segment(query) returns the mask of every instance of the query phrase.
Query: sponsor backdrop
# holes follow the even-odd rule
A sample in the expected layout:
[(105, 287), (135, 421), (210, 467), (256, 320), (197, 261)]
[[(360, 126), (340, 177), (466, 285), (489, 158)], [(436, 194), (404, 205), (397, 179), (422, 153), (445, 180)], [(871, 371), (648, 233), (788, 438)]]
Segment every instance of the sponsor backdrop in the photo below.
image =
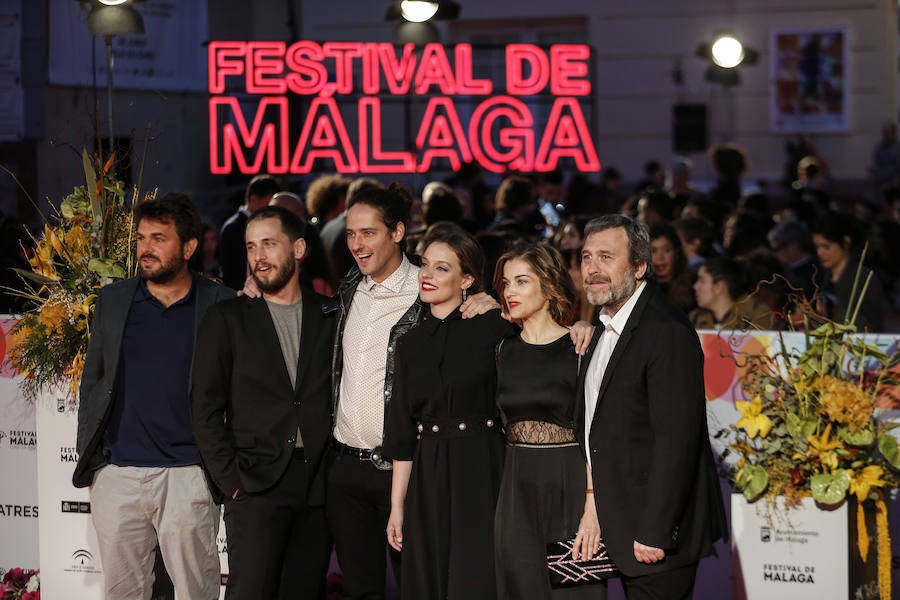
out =
[(0, 316), (0, 471), (2, 478), (0, 491), (0, 572), (16, 567), (31, 569), (38, 568), (39, 562), (38, 543), (38, 515), (37, 470), (35, 414), (34, 406), (24, 400), (19, 390), (19, 380), (6, 361), (7, 345), (6, 334), (15, 322), (10, 317)]
[[(0, 491), (0, 558), (0, 569), (41, 567), (42, 590), (48, 598), (96, 600), (102, 597), (102, 574), (96, 540), (90, 519), (90, 504), (87, 490), (73, 488), (70, 483), (75, 461), (76, 414), (74, 404), (61, 393), (47, 393), (33, 405), (25, 401), (18, 388), (19, 379), (5, 360), (8, 351), (6, 334), (14, 322), (10, 317), (0, 317), (3, 335), (0, 339), (0, 467), (5, 479)], [(756, 506), (748, 506), (737, 496), (725, 508), (733, 510), (733, 546), (719, 544), (716, 556), (702, 562), (696, 589), (698, 598), (727, 598), (734, 582), (734, 598), (848, 598), (848, 533), (846, 508), (826, 513), (816, 509), (791, 516), (791, 522), (773, 527), (758, 516)], [(717, 431), (740, 418), (733, 401), (744, 398), (739, 382), (744, 372), (739, 353), (768, 351), (780, 343), (779, 336), (770, 332), (699, 332), (706, 357), (705, 372), (710, 432), (716, 452), (723, 448), (723, 441), (714, 437)], [(896, 393), (883, 397), (878, 405), (886, 418), (900, 418), (900, 402)], [(893, 502), (890, 515), (895, 557), (900, 540), (900, 506)], [(900, 341), (898, 335), (868, 337), (890, 352)], [(219, 544), (223, 581), (227, 575), (224, 525), (220, 525)], [(803, 348), (803, 334), (784, 334), (781, 338), (788, 347)], [(874, 598), (870, 589), (849, 590), (850, 598)], [(619, 598), (617, 584), (611, 588), (611, 598)], [(732, 578), (732, 554), (739, 577)], [(747, 561), (754, 556), (760, 557), (753, 567)], [(838, 547), (839, 556), (824, 549)], [(723, 493), (731, 491), (723, 479)], [(773, 554), (775, 547), (786, 556)]]

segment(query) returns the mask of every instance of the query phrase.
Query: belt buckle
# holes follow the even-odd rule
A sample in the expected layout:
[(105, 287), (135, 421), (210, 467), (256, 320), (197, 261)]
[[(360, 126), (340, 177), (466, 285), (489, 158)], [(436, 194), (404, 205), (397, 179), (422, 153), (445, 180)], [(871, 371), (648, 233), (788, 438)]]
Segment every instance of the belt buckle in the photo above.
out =
[(376, 469), (384, 471), (392, 470), (392, 462), (389, 460), (385, 460), (382, 454), (382, 447), (379, 445), (372, 449), (369, 459)]

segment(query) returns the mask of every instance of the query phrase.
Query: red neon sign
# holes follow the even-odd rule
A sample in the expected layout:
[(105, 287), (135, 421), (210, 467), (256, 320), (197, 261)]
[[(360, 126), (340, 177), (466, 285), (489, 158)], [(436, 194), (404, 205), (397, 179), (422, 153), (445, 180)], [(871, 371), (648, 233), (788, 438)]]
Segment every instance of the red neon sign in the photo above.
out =
[[(505, 90), (496, 89), (493, 81), (474, 77), (473, 46), (459, 43), (451, 48), (432, 43), (418, 49), (410, 44), (399, 48), (387, 43), (329, 42), (222, 41), (209, 43), (209, 86), (210, 164), (211, 173), (309, 173), (317, 160), (330, 161), (339, 173), (409, 173), (430, 171), (437, 159), (446, 160), (453, 169), (473, 159), (490, 172), (554, 170), (562, 159), (570, 159), (580, 171), (597, 171), (600, 166), (580, 100), (591, 93), (588, 64), (591, 49), (586, 45), (558, 44), (546, 49), (530, 44), (509, 44), (505, 49)], [(385, 125), (382, 101), (385, 96), (418, 96), (426, 106), (414, 137), (415, 149), (385, 149), (382, 135)], [(290, 146), (288, 94), (313, 97), (301, 123), (299, 140)], [(526, 97), (548, 93), (553, 97), (547, 124), (538, 128)], [(477, 102), (466, 123), (455, 105), (458, 95)]]

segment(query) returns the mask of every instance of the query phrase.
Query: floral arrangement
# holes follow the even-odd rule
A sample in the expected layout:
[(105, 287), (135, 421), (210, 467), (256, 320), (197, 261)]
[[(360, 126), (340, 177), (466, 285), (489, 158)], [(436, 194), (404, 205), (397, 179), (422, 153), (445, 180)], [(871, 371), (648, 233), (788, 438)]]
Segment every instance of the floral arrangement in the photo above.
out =
[(858, 550), (863, 561), (868, 557), (869, 541), (864, 518), (863, 501), (874, 501), (876, 512), (879, 587), (883, 598), (890, 598), (891, 556), (884, 494), (900, 485), (900, 448), (891, 431), (897, 425), (877, 419), (876, 404), (891, 392), (900, 379), (900, 354), (896, 350), (890, 355), (877, 346), (863, 342), (856, 334), (856, 326), (828, 321), (806, 332), (806, 351), (787, 349), (782, 338), (780, 352), (747, 355), (747, 373), (742, 382), (748, 400), (735, 402), (742, 418), (723, 432), (730, 434), (730, 444), (724, 453), (738, 456), (732, 481), (750, 502), (763, 497), (771, 510), (777, 497), (784, 497), (787, 507), (796, 506), (806, 496), (823, 505), (837, 505), (852, 496), (857, 500)]
[(41, 600), (39, 570), (24, 570), (20, 568), (13, 568), (3, 574), (2, 581), (0, 585), (0, 600)]
[[(135, 244), (132, 211), (126, 203), (126, 192), (123, 184), (113, 178), (110, 172), (115, 156), (103, 164), (83, 150), (82, 155), (86, 184), (78, 187), (62, 201), (51, 224), (47, 217), (40, 237), (35, 239), (35, 251), (29, 260), (31, 271), (19, 271), (25, 289), (14, 291), (32, 302), (34, 309), (26, 313), (11, 330), (9, 358), (14, 368), (25, 376), (23, 390), (27, 398), (34, 398), (37, 393), (52, 386), (67, 384), (71, 403), (77, 398), (89, 335), (90, 317), (97, 290), (107, 283), (130, 276), (135, 272)], [(136, 188), (131, 195), (132, 204), (138, 199)]]

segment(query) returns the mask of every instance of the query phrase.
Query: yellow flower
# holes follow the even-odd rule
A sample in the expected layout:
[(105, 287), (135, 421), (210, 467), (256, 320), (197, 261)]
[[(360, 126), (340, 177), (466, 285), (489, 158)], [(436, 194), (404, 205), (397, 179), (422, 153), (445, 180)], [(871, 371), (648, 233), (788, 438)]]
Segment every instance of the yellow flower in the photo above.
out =
[(72, 316), (73, 322), (75, 326), (76, 330), (80, 331), (86, 328), (90, 319), (91, 310), (96, 294), (91, 294), (81, 302), (76, 301), (70, 304), (68, 310)]
[[(830, 470), (836, 469), (838, 465), (838, 457), (835, 450), (843, 445), (837, 440), (830, 441), (831, 426), (830, 422), (820, 436), (811, 435), (808, 439), (809, 445), (808, 454), (810, 458), (814, 458), (818, 457), (819, 461)], [(806, 457), (802, 454), (796, 452), (793, 459), (802, 459)]]
[(885, 483), (881, 478), (884, 474), (883, 468), (878, 465), (871, 465), (864, 467), (860, 472), (851, 472), (850, 492), (856, 495), (857, 499), (861, 502), (867, 499), (871, 488), (875, 488), (882, 487)]
[(36, 246), (33, 256), (29, 259), (29, 263), (35, 273), (44, 277), (55, 280), (59, 280), (53, 260), (54, 256), (54, 249), (46, 243), (42, 241)]
[(738, 411), (742, 414), (742, 418), (738, 421), (736, 425), (746, 430), (748, 437), (752, 439), (758, 434), (763, 438), (767, 436), (772, 427), (772, 423), (769, 417), (762, 413), (762, 401), (761, 396), (757, 394), (752, 401), (736, 401), (735, 405)]
[(858, 387), (851, 382), (838, 379), (831, 376), (825, 376), (818, 382), (819, 400), (820, 409), (829, 419), (845, 425), (852, 433), (871, 423), (874, 401)]
[(70, 254), (77, 258), (88, 256), (90, 253), (90, 238), (81, 226), (77, 225), (69, 229), (65, 236), (65, 242)]
[(61, 303), (52, 303), (48, 302), (40, 311), (38, 315), (38, 321), (45, 326), (52, 332), (59, 332), (64, 324), (69, 318), (67, 307)]

